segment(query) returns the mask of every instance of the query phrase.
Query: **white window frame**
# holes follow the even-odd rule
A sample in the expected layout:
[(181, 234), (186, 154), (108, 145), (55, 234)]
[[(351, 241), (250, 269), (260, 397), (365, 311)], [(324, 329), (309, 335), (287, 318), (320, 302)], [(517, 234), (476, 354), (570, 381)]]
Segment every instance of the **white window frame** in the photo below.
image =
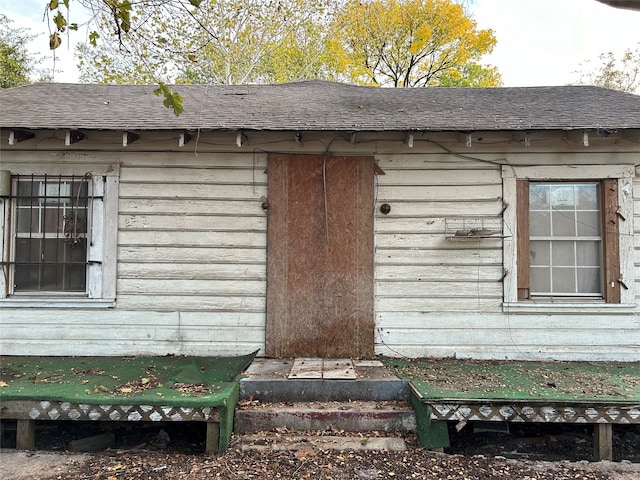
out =
[[(575, 312), (610, 313), (617, 311), (625, 312), (635, 308), (634, 270), (633, 253), (633, 180), (636, 168), (632, 165), (574, 165), (552, 166), (522, 166), (504, 165), (502, 169), (503, 189), (503, 199), (507, 207), (503, 215), (503, 266), (506, 274), (503, 285), (503, 310), (507, 312), (524, 313)], [(576, 297), (571, 298), (518, 300), (517, 263), (518, 248), (516, 207), (517, 203), (517, 179), (527, 179), (533, 181), (595, 181), (610, 178), (618, 180), (618, 198), (620, 209), (619, 214), (623, 221), (619, 221), (619, 243), (621, 278), (627, 288), (622, 288), (620, 294), (620, 303), (610, 304), (602, 302), (581, 300)]]
[[(21, 307), (64, 308), (75, 307), (84, 308), (93, 307), (102, 308), (114, 306), (116, 297), (116, 262), (119, 177), (110, 173), (106, 175), (98, 174), (92, 175), (92, 186), (91, 231), (87, 259), (89, 263), (87, 271), (86, 290), (84, 294), (71, 294), (63, 292), (37, 292), (13, 293), (9, 282), (12, 278), (11, 266), (11, 240), (13, 227), (10, 223), (13, 213), (14, 203), (7, 198), (2, 198), (2, 231), (3, 245), (2, 258), (4, 262), (2, 274), (0, 278), (0, 307), (7, 308)], [(49, 172), (33, 172), (38, 175), (53, 175)], [(75, 172), (79, 176), (83, 176), (84, 172)]]

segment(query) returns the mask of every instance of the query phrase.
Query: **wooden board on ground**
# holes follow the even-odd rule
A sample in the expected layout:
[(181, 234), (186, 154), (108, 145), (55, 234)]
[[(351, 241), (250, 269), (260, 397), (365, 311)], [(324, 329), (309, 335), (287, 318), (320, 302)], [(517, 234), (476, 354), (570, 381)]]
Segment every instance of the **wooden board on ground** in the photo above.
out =
[(296, 379), (356, 379), (355, 367), (351, 359), (330, 359), (308, 358), (296, 358), (289, 374), (287, 378)]

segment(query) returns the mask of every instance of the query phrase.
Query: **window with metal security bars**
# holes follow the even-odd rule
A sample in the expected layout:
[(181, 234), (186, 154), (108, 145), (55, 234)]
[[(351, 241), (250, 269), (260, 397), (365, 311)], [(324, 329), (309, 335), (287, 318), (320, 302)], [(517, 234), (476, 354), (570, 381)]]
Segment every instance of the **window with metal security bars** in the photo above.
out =
[(87, 289), (88, 251), (92, 203), (92, 184), (90, 176), (26, 176), (15, 175), (13, 179), (12, 195), (14, 204), (13, 235), (12, 241), (13, 253), (13, 293), (53, 292), (85, 293)]

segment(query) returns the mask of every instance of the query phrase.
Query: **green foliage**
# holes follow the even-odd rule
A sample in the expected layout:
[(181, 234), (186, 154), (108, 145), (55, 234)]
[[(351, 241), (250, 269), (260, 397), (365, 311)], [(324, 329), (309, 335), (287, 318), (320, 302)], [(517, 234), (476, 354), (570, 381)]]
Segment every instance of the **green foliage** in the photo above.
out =
[(183, 108), (182, 104), (183, 100), (181, 96), (176, 92), (172, 92), (170, 88), (166, 85), (160, 82), (159, 88), (154, 91), (154, 95), (158, 96), (162, 95), (164, 98), (163, 103), (165, 107), (173, 110), (175, 116), (179, 116), (183, 112)]
[[(121, 18), (122, 10), (101, 11), (97, 18), (100, 34), (90, 35), (89, 41), (96, 49), (83, 44), (78, 51), (82, 81), (128, 83), (212, 83), (216, 84), (275, 83), (312, 78), (332, 78), (333, 72), (325, 66), (332, 61), (325, 46), (330, 34), (330, 22), (340, 0), (284, 0), (269, 2), (262, 0), (199, 1), (194, 0), (172, 1), (158, 0), (152, 3), (158, 8), (149, 8), (150, 1), (132, 3), (127, 19), (135, 28), (114, 32), (114, 14)], [(114, 34), (118, 41), (113, 43)]]
[(620, 57), (616, 57), (613, 52), (602, 53), (599, 57), (600, 65), (594, 69), (590, 69), (588, 61), (581, 65), (582, 69), (579, 73), (580, 79), (579, 83), (584, 83), (591, 84), (602, 87), (631, 93), (636, 92), (640, 92), (640, 43), (634, 49), (628, 48)]
[(94, 31), (89, 34), (89, 41), (92, 46), (96, 47), (97, 45), (97, 41), (100, 37), (98, 33)]
[(65, 16), (60, 12), (57, 12), (57, 13), (53, 19), (53, 22), (56, 27), (58, 32), (64, 32), (66, 29), (67, 24), (67, 20)]
[(30, 83), (30, 76), (38, 73), (36, 68), (40, 60), (32, 57), (27, 50), (26, 45), (37, 36), (29, 34), (25, 28), (11, 29), (11, 21), (5, 15), (0, 15), (0, 88), (8, 88)]

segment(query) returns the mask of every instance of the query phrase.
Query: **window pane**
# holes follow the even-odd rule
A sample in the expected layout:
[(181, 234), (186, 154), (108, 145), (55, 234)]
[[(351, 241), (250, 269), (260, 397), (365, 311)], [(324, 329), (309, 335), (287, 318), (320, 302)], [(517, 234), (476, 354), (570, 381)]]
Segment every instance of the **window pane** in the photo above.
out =
[(554, 211), (552, 214), (552, 236), (570, 236), (572, 237), (576, 235), (576, 224), (575, 213), (572, 211)]
[(601, 216), (599, 211), (584, 211), (582, 212), (577, 212), (577, 232), (578, 236), (601, 236)]
[(543, 184), (530, 184), (530, 196), (529, 201), (531, 210), (547, 210), (549, 207), (549, 185)]
[(74, 265), (69, 268), (67, 278), (68, 283), (66, 286), (66, 290), (73, 291), (84, 291), (86, 288), (86, 269), (85, 265)]
[(570, 184), (552, 184), (550, 187), (550, 203), (552, 209), (559, 210), (573, 210), (576, 204), (574, 186)]
[(530, 229), (533, 233), (535, 231), (536, 236), (551, 236), (551, 223), (550, 219), (551, 217), (549, 211), (531, 211), (530, 216)]
[(578, 293), (599, 293), (602, 291), (602, 287), (600, 275), (600, 268), (580, 268), (578, 274)]
[(37, 238), (17, 238), (15, 245), (15, 262), (40, 262), (42, 256), (41, 249), (41, 239)]
[(582, 241), (576, 243), (577, 263), (578, 266), (594, 266), (598, 267), (601, 265), (600, 242), (596, 241)]
[(68, 263), (72, 262), (76, 263), (80, 262), (84, 263), (86, 256), (84, 245), (87, 243), (84, 239), (79, 239), (77, 244), (73, 244), (62, 238), (57, 239), (44, 239), (45, 251), (45, 263)]
[(552, 255), (552, 265), (557, 266), (571, 266), (575, 265), (575, 253), (574, 249), (575, 245), (573, 241), (555, 241), (551, 243)]
[(17, 193), (18, 199), (18, 205), (23, 206), (38, 205), (38, 195), (40, 182), (37, 180), (31, 180), (30, 178), (24, 179), (21, 178), (18, 183)]
[(37, 265), (21, 265), (16, 270), (14, 279), (15, 289), (17, 291), (37, 291), (40, 289), (39, 284), (39, 275), (40, 267)]
[(557, 267), (552, 269), (552, 292), (559, 294), (572, 294), (576, 293), (576, 272), (574, 268)]
[(575, 186), (576, 190), (577, 204), (577, 209), (582, 210), (599, 210), (599, 184), (580, 184)]
[(54, 291), (63, 290), (61, 281), (63, 276), (59, 275), (63, 272), (58, 269), (62, 270), (62, 268), (57, 265), (44, 265), (42, 268), (42, 273), (41, 284), (40, 289), (44, 291)]
[(80, 238), (73, 242), (66, 240), (61, 240), (63, 247), (63, 258), (59, 257), (59, 261), (63, 261), (76, 263), (80, 263), (84, 264), (86, 257), (86, 239)]
[(551, 292), (551, 269), (547, 267), (531, 267), (531, 288), (532, 292), (543, 293), (541, 292), (547, 293)]
[(550, 250), (551, 242), (547, 241), (530, 241), (530, 261), (532, 266), (546, 266), (550, 265)]
[(44, 263), (51, 263), (64, 262), (65, 247), (61, 239), (52, 239), (44, 239)]
[(44, 232), (56, 233), (62, 231), (62, 218), (64, 214), (58, 206), (52, 207), (48, 205), (46, 206), (48, 207), (40, 209), (43, 215)]
[(16, 211), (17, 218), (16, 220), (17, 232), (21, 233), (36, 232), (40, 232), (39, 221), (39, 209), (25, 208), (18, 208)]

